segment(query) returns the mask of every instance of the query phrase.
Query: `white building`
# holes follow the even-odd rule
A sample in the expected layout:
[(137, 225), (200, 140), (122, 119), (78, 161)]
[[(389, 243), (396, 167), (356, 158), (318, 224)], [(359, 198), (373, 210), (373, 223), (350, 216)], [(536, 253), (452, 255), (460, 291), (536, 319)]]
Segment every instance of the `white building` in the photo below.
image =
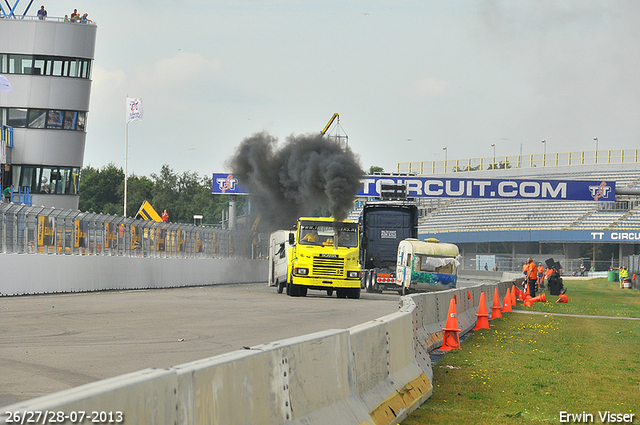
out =
[(0, 13), (0, 73), (10, 81), (13, 91), (0, 94), (0, 124), (14, 128), (14, 143), (12, 148), (8, 148), (6, 162), (2, 167), (2, 184), (3, 190), (10, 182), (14, 192), (29, 190), (34, 204), (66, 209), (77, 209), (79, 201), (78, 188), (80, 170), (83, 164), (91, 85), (91, 77), (97, 26), (93, 23), (66, 22), (61, 18), (48, 17), (43, 21), (34, 16), (11, 16), (4, 8)]

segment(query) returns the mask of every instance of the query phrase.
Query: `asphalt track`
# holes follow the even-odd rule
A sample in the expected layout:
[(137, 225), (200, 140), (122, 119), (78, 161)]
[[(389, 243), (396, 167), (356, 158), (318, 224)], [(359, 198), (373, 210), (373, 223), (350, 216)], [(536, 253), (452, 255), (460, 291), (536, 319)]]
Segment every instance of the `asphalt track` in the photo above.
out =
[(324, 292), (312, 291), (304, 298), (289, 297), (264, 284), (244, 284), (152, 290), (116, 291), (10, 297), (0, 298), (0, 407), (6, 405), (103, 379), (147, 368), (164, 368), (256, 345), (329, 329), (344, 329), (398, 311), (400, 297), (397, 293), (372, 294), (362, 293), (360, 300), (329, 298)]

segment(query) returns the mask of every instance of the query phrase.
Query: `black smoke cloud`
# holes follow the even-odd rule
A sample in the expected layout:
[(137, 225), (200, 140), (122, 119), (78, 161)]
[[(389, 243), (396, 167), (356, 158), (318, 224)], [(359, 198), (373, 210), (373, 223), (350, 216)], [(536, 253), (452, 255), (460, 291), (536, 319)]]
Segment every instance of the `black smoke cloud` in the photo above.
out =
[(328, 210), (335, 219), (346, 219), (360, 188), (360, 180), (364, 175), (358, 157), (348, 148), (342, 148), (334, 141), (320, 135), (307, 135), (289, 136), (282, 148), (278, 148), (278, 139), (262, 131), (243, 140), (236, 152), (227, 162), (227, 166), (251, 195), (251, 200), (271, 229), (287, 229), (294, 225), (298, 217), (313, 215), (319, 210)]

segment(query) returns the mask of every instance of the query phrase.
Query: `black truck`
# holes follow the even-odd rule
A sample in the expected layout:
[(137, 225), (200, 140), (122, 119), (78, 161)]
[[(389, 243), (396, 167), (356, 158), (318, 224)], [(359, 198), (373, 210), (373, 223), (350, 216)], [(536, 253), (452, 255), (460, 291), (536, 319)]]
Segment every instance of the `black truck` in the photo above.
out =
[(418, 238), (418, 209), (414, 202), (383, 202), (369, 202), (365, 204), (359, 217), (361, 240), (359, 258), (362, 269), (361, 288), (368, 292), (375, 292), (380, 293), (384, 290), (391, 290), (398, 291), (398, 287), (395, 282), (396, 278), (396, 270), (397, 252), (400, 241), (409, 238)]

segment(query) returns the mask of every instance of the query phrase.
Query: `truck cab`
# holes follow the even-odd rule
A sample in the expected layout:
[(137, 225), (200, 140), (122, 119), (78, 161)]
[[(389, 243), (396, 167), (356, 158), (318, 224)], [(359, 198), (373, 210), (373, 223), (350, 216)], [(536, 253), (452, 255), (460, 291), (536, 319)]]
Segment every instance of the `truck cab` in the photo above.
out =
[(324, 217), (302, 217), (298, 220), (295, 232), (289, 234), (289, 243), (292, 247), (288, 266), (287, 294), (291, 296), (306, 296), (308, 289), (319, 290), (325, 290), (330, 297), (335, 291), (338, 298), (360, 298), (360, 267), (358, 259), (359, 249), (359, 238), (358, 223), (346, 220), (342, 221)]

